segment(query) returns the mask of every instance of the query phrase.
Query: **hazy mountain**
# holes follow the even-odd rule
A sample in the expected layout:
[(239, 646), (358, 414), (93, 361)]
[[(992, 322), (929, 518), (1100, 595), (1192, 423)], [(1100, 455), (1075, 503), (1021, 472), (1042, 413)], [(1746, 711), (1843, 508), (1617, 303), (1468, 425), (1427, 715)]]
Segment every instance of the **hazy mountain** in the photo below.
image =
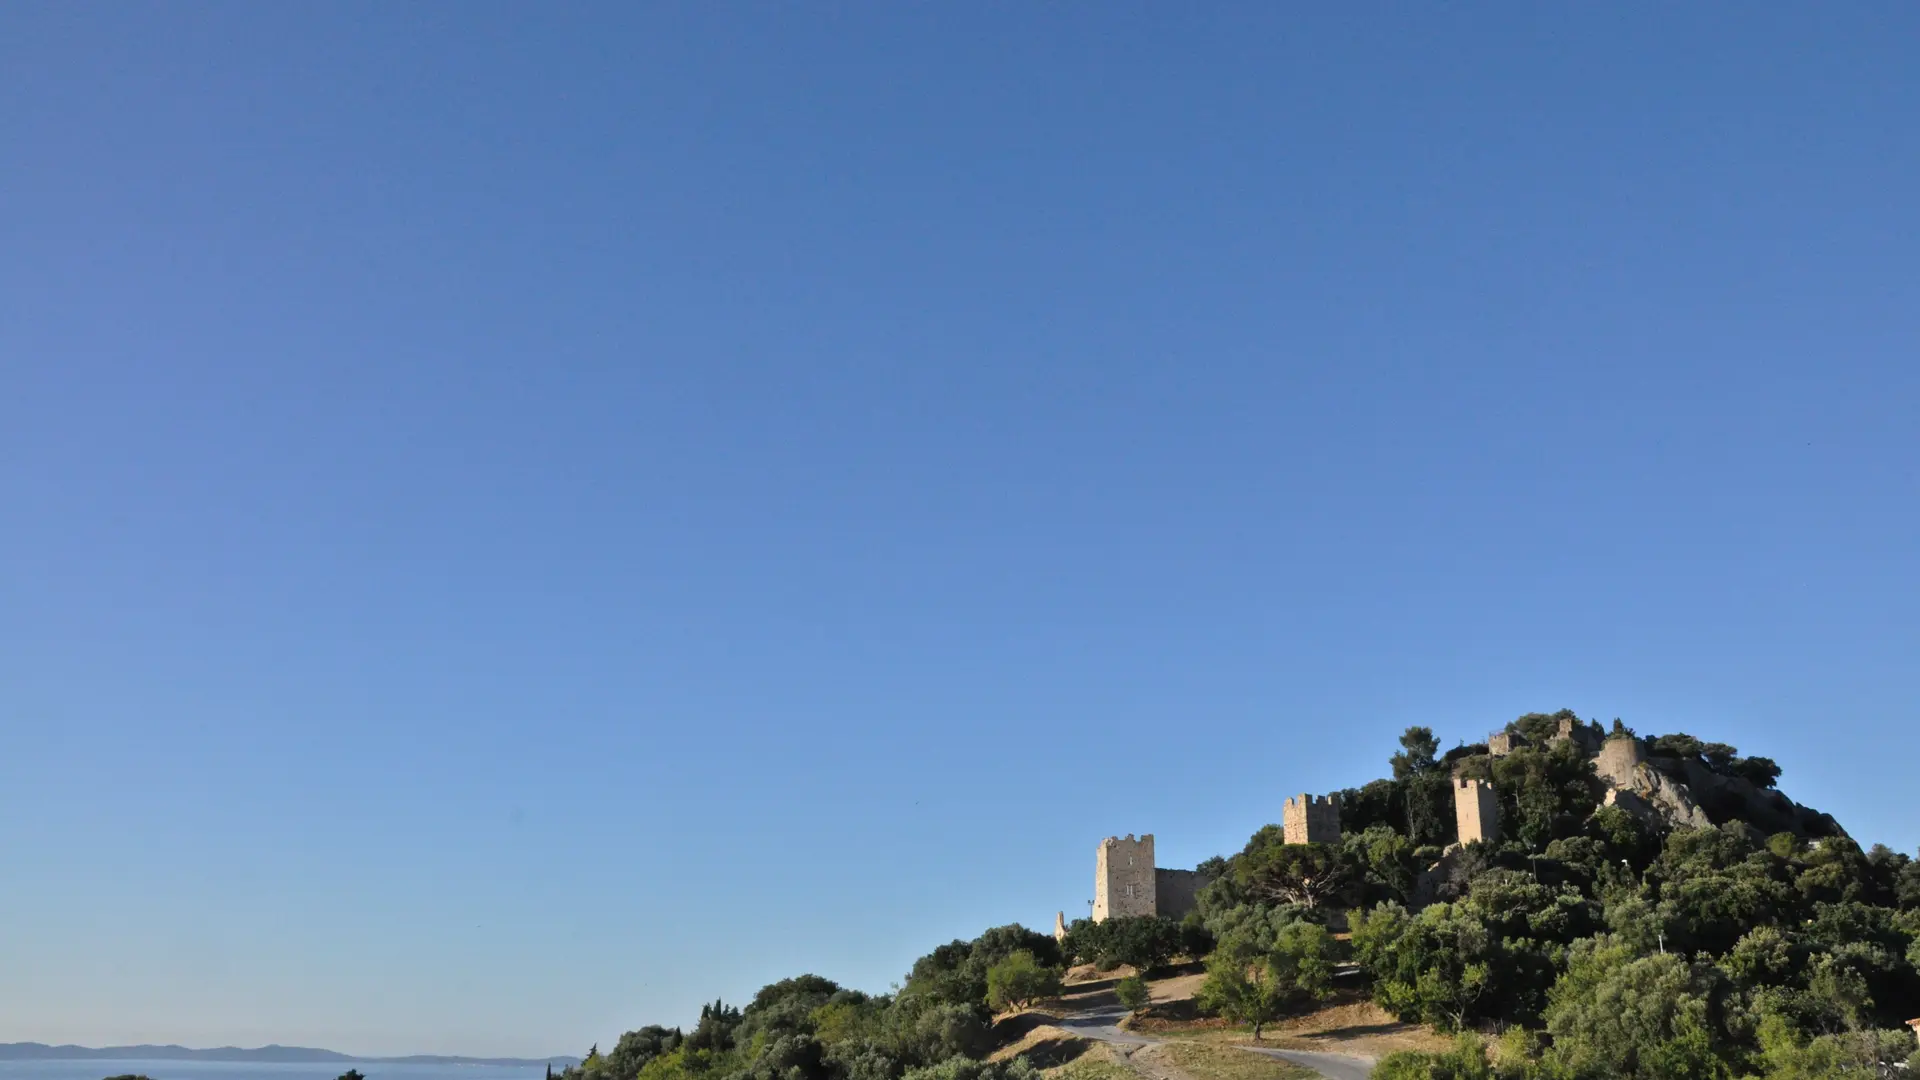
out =
[(551, 1063), (557, 1066), (577, 1064), (581, 1059), (570, 1055), (531, 1059), (425, 1055), (389, 1057), (357, 1057), (323, 1049), (272, 1045), (255, 1048), (228, 1047), (197, 1049), (174, 1045), (140, 1045), (94, 1048), (71, 1045), (50, 1046), (39, 1042), (0, 1044), (0, 1060), (84, 1060), (89, 1059), (217, 1061), (287, 1063), (347, 1063), (362, 1062), (538, 1066)]

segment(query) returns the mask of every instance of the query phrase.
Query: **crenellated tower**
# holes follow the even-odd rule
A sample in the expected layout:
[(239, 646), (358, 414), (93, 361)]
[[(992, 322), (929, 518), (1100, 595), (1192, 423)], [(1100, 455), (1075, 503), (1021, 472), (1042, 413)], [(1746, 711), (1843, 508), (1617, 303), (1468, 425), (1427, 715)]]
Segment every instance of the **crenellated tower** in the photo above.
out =
[(1137, 839), (1130, 833), (1123, 838), (1107, 837), (1097, 848), (1095, 890), (1092, 920), (1100, 922), (1112, 917), (1152, 916), (1157, 913), (1156, 878), (1153, 835), (1144, 833)]
[(1304, 794), (1286, 799), (1283, 805), (1283, 821), (1284, 841), (1289, 844), (1320, 843), (1338, 843), (1341, 835), (1338, 795), (1312, 796)]
[(1478, 779), (1456, 777), (1452, 780), (1454, 791), (1458, 842), (1463, 845), (1481, 841), (1493, 842), (1499, 839), (1500, 817), (1497, 793), (1491, 784)]

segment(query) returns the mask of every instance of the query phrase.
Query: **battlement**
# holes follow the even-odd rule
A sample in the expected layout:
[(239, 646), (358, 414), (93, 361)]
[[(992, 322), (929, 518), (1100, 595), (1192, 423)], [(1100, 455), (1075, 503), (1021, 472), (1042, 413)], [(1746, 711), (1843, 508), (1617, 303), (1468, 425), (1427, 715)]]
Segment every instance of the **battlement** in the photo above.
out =
[(1096, 877), (1092, 918), (1096, 923), (1112, 917), (1151, 916), (1157, 913), (1157, 877), (1155, 867), (1154, 838), (1152, 834), (1127, 834), (1124, 838), (1108, 837), (1101, 841), (1096, 852)]
[(1283, 829), (1285, 842), (1291, 844), (1318, 843), (1338, 843), (1341, 835), (1338, 795), (1315, 796), (1303, 793), (1299, 796), (1285, 799), (1283, 803)]

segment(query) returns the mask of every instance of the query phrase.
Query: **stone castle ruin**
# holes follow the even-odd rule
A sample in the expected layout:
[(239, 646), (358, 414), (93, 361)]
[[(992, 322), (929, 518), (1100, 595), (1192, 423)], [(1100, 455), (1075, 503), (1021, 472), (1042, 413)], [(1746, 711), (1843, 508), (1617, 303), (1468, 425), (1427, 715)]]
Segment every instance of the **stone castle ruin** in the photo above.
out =
[[(1153, 834), (1130, 835), (1103, 839), (1096, 850), (1095, 886), (1090, 919), (1097, 923), (1113, 917), (1157, 916), (1179, 919), (1195, 908), (1199, 892), (1210, 880), (1197, 871), (1156, 867)], [(1338, 795), (1313, 796), (1304, 793), (1283, 802), (1283, 830), (1286, 843), (1338, 843), (1341, 836)], [(1055, 936), (1060, 939), (1067, 932), (1064, 911), (1056, 914)]]
[[(1548, 741), (1549, 745), (1565, 742), (1572, 742), (1589, 755), (1597, 754), (1602, 748), (1602, 740), (1596, 728), (1569, 717), (1563, 717), (1558, 720), (1557, 732)], [(1487, 743), (1489, 756), (1497, 758), (1507, 756), (1515, 750), (1529, 745), (1527, 738), (1519, 732), (1507, 729), (1490, 734)]]
[(1150, 834), (1143, 835), (1137, 840), (1130, 833), (1123, 838), (1109, 837), (1101, 842), (1096, 853), (1096, 871), (1092, 918), (1096, 923), (1114, 917), (1151, 916), (1157, 913), (1157, 875), (1154, 863), (1154, 837)]
[[(1208, 882), (1197, 871), (1161, 868), (1155, 865), (1154, 836), (1145, 833), (1137, 839), (1131, 833), (1123, 837), (1107, 837), (1096, 849), (1095, 889), (1090, 919), (1097, 923), (1113, 917), (1160, 916), (1179, 918), (1194, 909), (1198, 892)], [(1065, 935), (1064, 911), (1056, 917), (1056, 937)]]
[(1615, 735), (1605, 741), (1594, 761), (1595, 772), (1608, 787), (1604, 795), (1604, 805), (1619, 807), (1650, 823), (1657, 824), (1662, 817), (1672, 824), (1698, 828), (1711, 827), (1713, 823), (1709, 815), (1694, 803), (1687, 785), (1675, 781), (1648, 763), (1645, 749), (1639, 740), (1629, 735)]
[[(1660, 752), (1673, 744), (1664, 737), (1651, 746), (1617, 725), (1611, 735), (1566, 713), (1557, 716), (1558, 726), (1546, 740), (1547, 748), (1570, 744), (1590, 761), (1601, 805), (1624, 809), (1660, 832), (1673, 828), (1710, 828), (1723, 821), (1738, 819), (1753, 823), (1764, 832), (1790, 832), (1808, 839), (1846, 834), (1832, 817), (1796, 803), (1776, 790), (1711, 767), (1707, 761)], [(1131, 916), (1181, 917), (1195, 908), (1198, 893), (1210, 880), (1196, 871), (1156, 867), (1152, 834), (1103, 839), (1097, 850), (1092, 921)], [(1484, 756), (1471, 749), (1454, 763), (1453, 792), (1457, 841), (1447, 847), (1440, 862), (1421, 875), (1416, 892), (1424, 903), (1437, 897), (1465, 845), (1502, 840), (1501, 794), (1485, 777), (1486, 760), (1503, 758), (1529, 746), (1528, 737), (1511, 727), (1490, 734)], [(1340, 796), (1301, 794), (1283, 801), (1281, 826), (1286, 844), (1339, 843), (1342, 835)], [(1066, 934), (1064, 911), (1056, 916), (1056, 937)], [(1479, 760), (1478, 776), (1464, 775)]]

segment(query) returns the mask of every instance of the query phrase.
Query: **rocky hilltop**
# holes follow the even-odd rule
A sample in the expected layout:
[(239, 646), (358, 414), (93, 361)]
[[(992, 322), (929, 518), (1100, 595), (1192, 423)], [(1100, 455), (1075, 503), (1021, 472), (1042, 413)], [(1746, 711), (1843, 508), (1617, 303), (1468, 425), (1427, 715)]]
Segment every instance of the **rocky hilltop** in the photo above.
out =
[(1554, 731), (1542, 740), (1538, 724), (1528, 725), (1526, 717), (1455, 759), (1454, 775), (1487, 777), (1491, 760), (1538, 741), (1550, 747), (1572, 745), (1591, 758), (1602, 805), (1617, 806), (1656, 828), (1677, 827), (1708, 828), (1739, 821), (1761, 836), (1787, 832), (1807, 840), (1847, 835), (1833, 816), (1795, 802), (1773, 787), (1780, 770), (1769, 758), (1741, 758), (1733, 748), (1680, 735), (1644, 740), (1618, 725), (1611, 733), (1569, 715), (1553, 714)]

